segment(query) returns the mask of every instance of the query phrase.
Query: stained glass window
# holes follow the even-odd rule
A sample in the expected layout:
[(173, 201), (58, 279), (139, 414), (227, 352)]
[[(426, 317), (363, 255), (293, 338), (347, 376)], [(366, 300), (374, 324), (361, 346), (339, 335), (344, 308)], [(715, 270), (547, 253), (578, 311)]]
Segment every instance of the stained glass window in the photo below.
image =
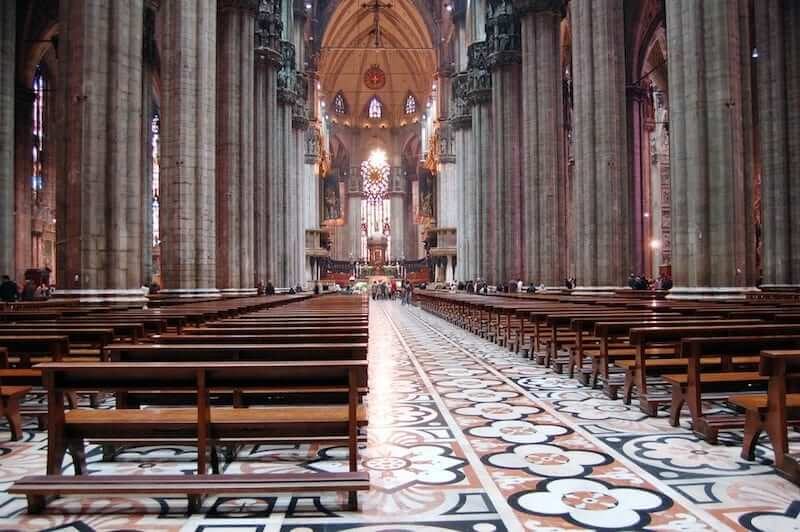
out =
[(32, 130), (32, 164), (33, 162), (31, 184), (34, 202), (38, 204), (41, 198), (42, 192), (44, 188), (43, 167), (43, 163), (45, 154), (44, 121), (45, 89), (45, 81), (41, 68), (37, 66), (34, 76), (33, 83), (33, 94), (34, 98), (33, 105)]
[(416, 113), (416, 100), (412, 94), (408, 94), (405, 103), (405, 114), (409, 115)]
[(362, 257), (368, 257), (367, 242), (368, 238), (373, 235), (383, 234), (387, 239), (387, 258), (391, 256), (391, 232), (389, 223), (390, 217), (390, 200), (388, 196), (389, 188), (390, 168), (387, 162), (386, 155), (382, 150), (374, 150), (368, 159), (361, 163), (362, 193), (361, 211), (362, 215), (361, 238)]
[(336, 114), (346, 114), (346, 106), (344, 98), (341, 92), (336, 94), (336, 95), (333, 101), (333, 109)]
[(382, 104), (377, 96), (373, 96), (369, 102), (368, 113), (369, 118), (378, 119), (382, 118)]
[(160, 241), (160, 225), (159, 221), (160, 209), (160, 167), (159, 163), (160, 133), (160, 117), (156, 112), (151, 121), (151, 142), (152, 172), (152, 196), (151, 200), (152, 212), (152, 242), (153, 246), (159, 245)]

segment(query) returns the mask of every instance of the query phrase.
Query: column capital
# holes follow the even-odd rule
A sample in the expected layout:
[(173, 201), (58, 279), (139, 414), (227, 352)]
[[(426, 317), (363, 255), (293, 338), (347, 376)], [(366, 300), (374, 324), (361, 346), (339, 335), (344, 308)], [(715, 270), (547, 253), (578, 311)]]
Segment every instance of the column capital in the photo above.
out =
[(513, 5), (516, 13), (521, 17), (523, 17), (529, 14), (544, 12), (550, 12), (558, 14), (563, 17), (565, 15), (566, 5), (566, 0), (513, 0)]
[(489, 50), (488, 57), (488, 68), (492, 69), (501, 66), (521, 63), (521, 52), (520, 23), (511, 0), (490, 0), (486, 25), (486, 42)]
[(491, 99), (491, 90), (492, 84), (489, 69), (489, 56), (490, 48), (486, 41), (479, 41), (471, 44), (468, 48), (468, 81), (466, 89), (466, 95), (468, 100), (471, 104), (480, 103), (485, 103)]
[(161, 0), (145, 0), (144, 4), (146, 9), (149, 9), (154, 11), (158, 11), (161, 5)]
[(255, 15), (259, 7), (259, 0), (218, 0), (218, 11), (229, 10), (243, 10)]

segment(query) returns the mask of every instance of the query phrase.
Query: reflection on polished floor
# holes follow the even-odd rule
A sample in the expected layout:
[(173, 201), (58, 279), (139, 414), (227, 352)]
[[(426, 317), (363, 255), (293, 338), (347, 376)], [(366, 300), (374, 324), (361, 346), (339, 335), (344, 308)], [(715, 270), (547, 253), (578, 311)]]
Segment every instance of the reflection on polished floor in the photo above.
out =
[[(52, 503), (53, 509), (64, 509), (69, 513), (26, 516), (23, 499), (0, 495), (0, 530), (100, 531), (109, 530), (236, 532), (351, 530), (451, 530), (483, 532), (507, 530), (797, 530), (800, 525), (800, 489), (774, 474), (768, 448), (760, 446), (757, 462), (741, 461), (734, 434), (715, 447), (700, 441), (686, 428), (671, 428), (665, 418), (649, 419), (637, 409), (606, 398), (416, 308), (401, 307), (399, 302), (371, 302), (370, 381), (368, 442), (361, 455), (362, 467), (370, 472), (372, 490), (361, 495), (361, 513), (341, 512), (342, 496), (269, 496), (246, 498), (208, 498), (201, 514), (186, 518), (183, 498), (67, 498)], [(247, 447), (226, 470), (232, 472), (289, 472), (346, 469), (346, 457), (341, 448), (298, 445)], [(89, 454), (91, 473), (142, 474), (192, 471), (194, 452), (190, 447), (132, 449), (113, 463), (103, 463), (98, 448)], [(47, 435), (28, 422), (23, 442), (7, 442), (8, 435), (1, 432), (0, 475), (4, 488), (20, 476), (43, 473)]]

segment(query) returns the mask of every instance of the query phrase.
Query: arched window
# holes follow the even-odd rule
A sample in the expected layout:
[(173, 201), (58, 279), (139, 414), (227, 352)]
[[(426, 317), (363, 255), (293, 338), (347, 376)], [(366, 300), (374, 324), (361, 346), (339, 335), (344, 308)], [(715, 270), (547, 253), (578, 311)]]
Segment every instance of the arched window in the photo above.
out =
[(342, 93), (338, 92), (334, 98), (332, 107), (335, 113), (341, 115), (346, 114), (346, 103)]
[(404, 109), (406, 115), (414, 114), (416, 111), (416, 99), (410, 92), (405, 101), (405, 105)]
[(377, 96), (373, 96), (369, 101), (368, 112), (368, 117), (372, 119), (378, 119), (382, 118), (383, 112), (383, 108), (381, 103)]
[(160, 225), (159, 221), (160, 211), (160, 117), (157, 111), (151, 121), (151, 140), (152, 176), (152, 195), (151, 199), (152, 217), (152, 245), (156, 246), (160, 244)]
[(45, 153), (44, 123), (45, 87), (45, 80), (40, 66), (37, 66), (33, 80), (33, 94), (34, 98), (33, 105), (32, 130), (32, 173), (31, 184), (34, 203), (38, 204), (42, 196), (42, 192), (44, 187), (43, 168), (43, 164)]

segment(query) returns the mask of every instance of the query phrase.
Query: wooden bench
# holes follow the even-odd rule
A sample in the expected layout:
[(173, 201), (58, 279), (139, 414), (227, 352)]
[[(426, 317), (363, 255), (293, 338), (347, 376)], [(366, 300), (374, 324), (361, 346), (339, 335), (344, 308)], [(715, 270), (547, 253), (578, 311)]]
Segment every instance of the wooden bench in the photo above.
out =
[(8, 356), (20, 356), (19, 367), (30, 367), (30, 362), (33, 355), (47, 354), (54, 361), (60, 361), (62, 357), (69, 353), (70, 346), (68, 337), (63, 335), (47, 335), (41, 334), (36, 336), (16, 335), (0, 335), (0, 347), (5, 347), (8, 352)]
[[(232, 441), (312, 441), (320, 437), (336, 436), (347, 441), (349, 473), (339, 476), (306, 474), (307, 486), (298, 477), (286, 486), (286, 490), (325, 489), (348, 491), (351, 507), (357, 505), (356, 490), (368, 489), (368, 474), (357, 472), (357, 428), (366, 422), (366, 413), (360, 404), (360, 390), (367, 386), (367, 361), (319, 361), (315, 362), (139, 363), (49, 363), (36, 366), (43, 372), (48, 392), (48, 440), (47, 477), (22, 478), (9, 489), (9, 493), (27, 495), (30, 512), (43, 511), (47, 495), (107, 493), (108, 482), (114, 484), (113, 493), (141, 493), (139, 486), (146, 478), (153, 492), (160, 489), (187, 494), (190, 498), (190, 510), (199, 507), (199, 494), (222, 492), (237, 485), (235, 481), (250, 482), (248, 488), (258, 492), (270, 490), (283, 491), (280, 477), (261, 476), (258, 483), (238, 475), (214, 475), (221, 483), (209, 486), (207, 474), (210, 462), (216, 459), (216, 445)], [(161, 440), (166, 435), (194, 440), (197, 450), (197, 475), (171, 481), (169, 476), (92, 477), (97, 483), (61, 476), (61, 466), (67, 450), (72, 454), (76, 475), (86, 474), (84, 441), (96, 438), (114, 437)], [(81, 409), (65, 411), (64, 393), (84, 389), (91, 386), (110, 392), (140, 389), (155, 391), (193, 391), (197, 398), (195, 407), (135, 410), (116, 409), (106, 410)], [(300, 387), (306, 395), (324, 394), (325, 404), (296, 406), (278, 403), (258, 408), (233, 408), (210, 406), (210, 397), (216, 389), (241, 388), (262, 388), (266, 386), (285, 390)], [(330, 389), (337, 389), (341, 402), (330, 402)], [(330, 478), (331, 484), (318, 482)]]
[[(722, 325), (711, 323), (707, 326), (693, 326), (632, 328), (629, 333), (630, 343), (636, 347), (635, 362), (626, 366), (625, 396), (631, 397), (634, 386), (638, 392), (639, 406), (641, 411), (651, 416), (655, 416), (660, 405), (671, 403), (672, 398), (671, 393), (655, 392), (651, 393), (648, 388), (649, 383), (648, 378), (652, 376), (648, 369), (649, 358), (647, 352), (649, 346), (656, 345), (660, 346), (671, 345), (676, 346), (676, 353), (672, 358), (679, 358), (678, 350), (682, 339), (698, 337), (740, 337), (749, 336), (800, 335), (800, 325), (791, 324)], [(676, 362), (671, 368), (687, 367), (685, 362)], [(666, 368), (655, 368), (656, 377), (659, 377)]]
[(731, 397), (730, 402), (745, 409), (746, 416), (742, 458), (753, 460), (759, 435), (766, 430), (773, 447), (775, 458), (775, 465), (778, 471), (796, 484), (800, 484), (800, 456), (789, 452), (788, 425), (800, 425), (800, 393), (797, 392), (800, 381), (800, 350), (770, 350), (762, 351), (759, 372), (761, 376), (768, 378), (768, 389), (766, 394)]
[(716, 444), (719, 430), (743, 427), (745, 420), (739, 416), (705, 416), (703, 412), (703, 399), (729, 400), (733, 393), (753, 393), (764, 387), (767, 379), (756, 371), (760, 359), (759, 354), (762, 349), (788, 349), (800, 347), (800, 335), (789, 336), (763, 336), (686, 338), (682, 340), (680, 352), (687, 362), (687, 370), (685, 374), (668, 375), (664, 379), (672, 385), (672, 397), (670, 419), (672, 426), (678, 426), (680, 413), (684, 403), (688, 405), (693, 430), (699, 437)]
[(18, 386), (0, 385), (0, 416), (5, 416), (8, 422), (12, 441), (19, 441), (22, 437), (22, 428), (20, 406), (20, 401), (25, 395), (31, 391), (31, 386)]

